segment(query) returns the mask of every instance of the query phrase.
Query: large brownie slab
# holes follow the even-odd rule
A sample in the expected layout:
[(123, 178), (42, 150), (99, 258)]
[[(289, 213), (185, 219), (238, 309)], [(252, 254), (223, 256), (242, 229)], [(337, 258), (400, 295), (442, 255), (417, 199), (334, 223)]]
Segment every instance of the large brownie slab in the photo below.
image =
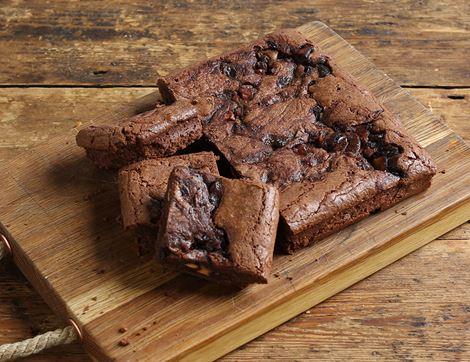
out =
[(435, 167), (427, 154), (407, 133), (400, 120), (335, 64), (330, 57), (295, 30), (281, 30), (230, 53), (212, 58), (158, 80), (158, 86), (164, 102), (148, 115), (138, 116), (117, 126), (87, 128), (79, 133), (77, 141), (100, 166), (109, 167), (135, 159), (158, 155), (171, 155), (201, 138), (215, 146), (228, 162), (237, 177), (255, 180), (276, 186), (280, 190), (281, 220), (280, 249), (289, 252), (301, 248), (370, 214), (387, 208), (403, 199), (426, 189), (435, 173)]
[(235, 285), (241, 287), (251, 283), (266, 283), (271, 268), (279, 215), (279, 202), (276, 188), (259, 182), (236, 179), (229, 179), (213, 174), (185, 167), (176, 167), (171, 174), (165, 201), (165, 213), (163, 217), (157, 249), (159, 260), (164, 264), (211, 280), (217, 283)]
[(157, 238), (164, 198), (167, 188), (168, 179), (174, 167), (179, 166), (187, 166), (197, 169), (202, 169), (218, 175), (218, 172), (215, 155), (210, 151), (158, 159), (150, 159), (138, 162), (125, 167), (120, 170), (118, 179), (121, 205), (122, 220), (124, 228), (136, 231), (140, 255), (148, 254), (153, 251), (155, 242)]
[(158, 80), (160, 90), (167, 102), (196, 101), (210, 97), (215, 98), (213, 114), (203, 122), (203, 135), (217, 147), (240, 176), (274, 185), (280, 189), (281, 209), (281, 235), (279, 245), (282, 250), (290, 252), (305, 246), (370, 214), (387, 208), (403, 199), (427, 188), (436, 169), (426, 152), (408, 135), (397, 117), (386, 109), (366, 90), (359, 87), (353, 79), (339, 68), (330, 57), (296, 31), (284, 30), (269, 35), (235, 52), (211, 59)]

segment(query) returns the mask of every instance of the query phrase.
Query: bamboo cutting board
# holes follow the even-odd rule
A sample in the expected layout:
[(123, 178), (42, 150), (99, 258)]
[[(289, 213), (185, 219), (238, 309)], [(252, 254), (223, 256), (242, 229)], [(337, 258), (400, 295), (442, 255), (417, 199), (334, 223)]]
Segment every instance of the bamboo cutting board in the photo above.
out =
[[(81, 328), (85, 349), (98, 360), (207, 360), (219, 357), (362, 279), (470, 219), (470, 148), (440, 120), (380, 71), (324, 24), (314, 21), (299, 28), (303, 33), (335, 58), (336, 62), (350, 72), (393, 111), (399, 114), (411, 134), (428, 150), (440, 169), (428, 191), (404, 201), (390, 210), (372, 216), (292, 256), (276, 256), (273, 273), (268, 285), (254, 285), (236, 293), (188, 276), (165, 271), (150, 260), (139, 259), (133, 251), (132, 236), (123, 233), (115, 219), (119, 214), (119, 204), (115, 176), (111, 173), (96, 170), (76, 145), (73, 132), (52, 140), (2, 166), (0, 217), (2, 230), (12, 243), (14, 259), (23, 272), (52, 308), (66, 322), (72, 318)], [(111, 115), (100, 116), (101, 121), (133, 114), (149, 108), (159, 95), (153, 93)], [(119, 340), (126, 337), (130, 345), (120, 347)], [(118, 332), (121, 327), (128, 328), (125, 333)]]

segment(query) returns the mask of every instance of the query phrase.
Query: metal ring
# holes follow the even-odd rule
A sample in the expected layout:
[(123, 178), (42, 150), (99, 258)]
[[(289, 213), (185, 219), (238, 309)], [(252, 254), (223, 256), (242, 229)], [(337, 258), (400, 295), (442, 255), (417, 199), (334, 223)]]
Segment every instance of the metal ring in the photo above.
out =
[(79, 338), (79, 341), (82, 342), (83, 342), (83, 335), (81, 330), (77, 324), (73, 319), (69, 319), (68, 321), (70, 325), (74, 328)]
[(7, 254), (11, 256), (12, 254), (12, 249), (10, 243), (4, 234), (0, 234), (0, 242), (1, 240), (4, 244), (7, 251)]

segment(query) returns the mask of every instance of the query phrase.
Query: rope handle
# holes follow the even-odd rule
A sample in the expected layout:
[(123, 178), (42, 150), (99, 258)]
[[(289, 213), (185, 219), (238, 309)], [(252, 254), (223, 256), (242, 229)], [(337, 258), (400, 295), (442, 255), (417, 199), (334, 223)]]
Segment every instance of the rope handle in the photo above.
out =
[[(23, 341), (8, 344), (0, 345), (0, 362), (9, 361), (39, 353), (42, 351), (52, 347), (71, 343), (81, 337), (78, 327), (71, 319), (70, 321), (73, 326), (68, 326), (62, 329), (56, 329)], [(12, 250), (8, 239), (2, 234), (0, 234), (0, 260), (7, 256), (12, 254)]]

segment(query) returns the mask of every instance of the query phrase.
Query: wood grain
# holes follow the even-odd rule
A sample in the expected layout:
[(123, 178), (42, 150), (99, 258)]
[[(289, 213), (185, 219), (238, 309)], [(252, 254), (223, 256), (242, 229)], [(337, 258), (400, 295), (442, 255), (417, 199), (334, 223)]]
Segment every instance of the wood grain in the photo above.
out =
[[(465, 361), (470, 359), (468, 336), (470, 309), (469, 275), (461, 273), (470, 267), (470, 242), (459, 240), (447, 240), (432, 243), (314, 308), (225, 357), (223, 361), (240, 361), (257, 360), (261, 355), (263, 360), (275, 359), (280, 360), (316, 360), (320, 361), (331, 360), (343, 361), (348, 360), (366, 361), (370, 360), (431, 361)], [(410, 273), (410, 265), (420, 272)]]
[[(466, 274), (462, 275), (462, 270), (469, 270), (470, 244), (467, 236), (470, 231), (470, 224), (467, 223), (406, 257), (342, 292), (240, 348), (222, 359), (229, 361), (288, 359), (340, 360), (351, 359), (364, 360), (374, 358), (399, 360), (407, 358), (417, 360), (468, 360), (468, 342), (465, 334), (468, 329), (470, 291), (467, 287), (469, 282)], [(0, 274), (0, 285), (4, 288), (0, 294), (0, 318), (2, 322), (0, 337), (0, 344), (19, 340), (63, 325), (42, 300), (32, 289), (13, 265), (4, 265)], [(38, 362), (56, 360), (75, 362), (89, 360), (78, 344), (74, 345), (54, 349), (26, 360)], [(415, 275), (410, 276), (410, 265), (414, 265)]]
[(470, 13), (470, 4), (467, 0), (443, 1), (402, 0), (398, 7), (394, 1), (361, 1), (339, 0), (332, 4), (329, 0), (307, 1), (300, 0), (290, 1), (198, 1), (150, 2), (142, 0), (131, 2), (122, 0), (98, 1), (56, 1), (50, 2), (19, 0), (4, 0), (0, 12), (0, 84), (125, 85), (154, 85), (158, 73), (165, 74), (175, 66), (188, 65), (194, 61), (220, 52), (280, 27), (294, 27), (310, 21), (321, 20), (333, 28), (402, 85), (439, 86), (470, 86), (470, 75), (467, 62), (470, 45), (469, 21), (464, 15)]
[[(398, 359), (407, 356), (416, 359), (442, 359), (457, 360), (465, 349), (451, 347), (459, 344), (468, 326), (468, 302), (470, 298), (467, 279), (461, 277), (461, 270), (467, 270), (470, 257), (470, 223), (465, 224), (440, 238), (444, 241), (436, 241), (345, 291), (228, 355), (227, 360), (248, 360), (262, 357), (266, 359), (294, 357), (327, 360), (346, 352), (360, 360), (372, 357)], [(153, 88), (115, 89), (14, 88), (0, 90), (0, 119), (7, 120), (0, 124), (2, 133), (0, 159), (16, 156), (34, 145), (69, 131), (80, 122), (85, 122), (99, 113), (109, 112), (113, 108), (151, 92)], [(50, 309), (13, 265), (0, 263), (0, 344), (17, 341), (53, 329), (62, 327), (63, 323)], [(411, 93), (436, 113), (441, 115), (465, 139), (470, 139), (465, 113), (468, 108), (469, 90), (411, 89)], [(79, 344), (46, 351), (45, 353), (27, 360), (38, 361), (62, 360), (71, 362), (89, 360)], [(436, 273), (429, 266), (442, 264), (443, 255), (451, 266)], [(406, 311), (405, 321), (398, 326), (390, 324), (390, 320), (400, 320), (401, 311)], [(410, 264), (414, 269), (420, 282), (410, 282)], [(415, 304), (402, 296), (413, 295), (421, 299)], [(449, 96), (464, 95), (464, 99), (449, 98)], [(450, 307), (443, 304), (443, 300), (451, 301)], [(374, 320), (374, 325), (368, 324), (367, 320)], [(346, 332), (332, 334), (333, 330)], [(425, 323), (412, 323), (424, 319)], [(426, 309), (420, 301), (426, 301)], [(437, 323), (442, 320), (451, 322)]]
[[(162, 359), (193, 347), (192, 352), (204, 351), (205, 355), (213, 357), (235, 346), (259, 331), (279, 323), (324, 298), (356, 281), (435, 237), (451, 226), (464, 221), (467, 214), (451, 213), (452, 209), (464, 207), (468, 191), (467, 187), (468, 149), (438, 119), (433, 117), (374, 69), (324, 28), (315, 26), (308, 30), (314, 39), (320, 39), (341, 64), (354, 73), (393, 109), (401, 112), (408, 128), (429, 150), (441, 167), (445, 165), (446, 173), (437, 176), (430, 191), (400, 204), (398, 210), (390, 210), (365, 220), (360, 227), (353, 227), (293, 256), (277, 257), (275, 271), (280, 275), (272, 279), (269, 288), (255, 286), (229, 298), (214, 287), (180, 275), (168, 284), (160, 271), (136, 262), (129, 254), (129, 248), (115, 224), (101, 222), (108, 220), (116, 208), (112, 180), (108, 175), (97, 173), (81, 158), (79, 150), (62, 137), (15, 161), (15, 169), (10, 171), (15, 181), (4, 179), (5, 201), (0, 210), (2, 219), (22, 246), (14, 243), (16, 260), (26, 275), (40, 285), (43, 296), (63, 317), (72, 316), (82, 325), (85, 333), (85, 345), (96, 357), (117, 356), (124, 359), (144, 357), (154, 350), (158, 350)], [(257, 328), (234, 341), (207, 352), (207, 339), (236, 332), (239, 323)], [(128, 349), (119, 348), (118, 324), (127, 324), (132, 342)], [(90, 192), (98, 182), (102, 190), (93, 201), (98, 210), (81, 198), (80, 190)], [(301, 302), (280, 311), (285, 300), (295, 297)], [(252, 323), (254, 316), (268, 318), (262, 327)], [(309, 291), (323, 291), (312, 302), (307, 299)], [(333, 283), (333, 270), (342, 278)], [(373, 228), (379, 217), (382, 229)], [(270, 307), (280, 313), (268, 314)], [(197, 328), (210, 324), (212, 329)], [(400, 231), (394, 226), (398, 221), (401, 226)], [(37, 227), (38, 224), (50, 225), (46, 228)], [(348, 237), (347, 246), (340, 241)], [(36, 265), (33, 269), (30, 264), (31, 258)], [(348, 276), (340, 268), (351, 271)], [(425, 219), (431, 223), (420, 226)], [(135, 313), (130, 316), (128, 307)], [(47, 252), (42, 251), (47, 244)]]

